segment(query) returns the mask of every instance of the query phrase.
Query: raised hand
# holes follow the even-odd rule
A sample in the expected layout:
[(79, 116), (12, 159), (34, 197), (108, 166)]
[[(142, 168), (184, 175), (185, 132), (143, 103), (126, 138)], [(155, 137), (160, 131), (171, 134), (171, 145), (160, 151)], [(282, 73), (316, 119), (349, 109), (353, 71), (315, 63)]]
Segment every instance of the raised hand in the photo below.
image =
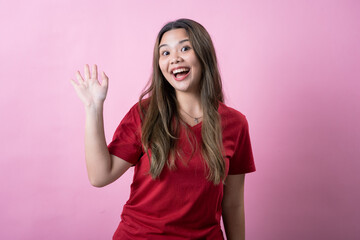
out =
[(81, 75), (81, 74), (78, 70), (76, 74), (77, 82), (71, 79), (71, 82), (75, 89), (77, 94), (86, 107), (97, 106), (104, 103), (107, 94), (108, 86), (108, 78), (103, 71), (102, 74), (102, 80), (101, 84), (98, 79), (97, 65), (93, 65), (91, 72), (91, 77), (90, 74), (90, 69), (87, 63), (84, 68), (84, 72), (85, 80)]

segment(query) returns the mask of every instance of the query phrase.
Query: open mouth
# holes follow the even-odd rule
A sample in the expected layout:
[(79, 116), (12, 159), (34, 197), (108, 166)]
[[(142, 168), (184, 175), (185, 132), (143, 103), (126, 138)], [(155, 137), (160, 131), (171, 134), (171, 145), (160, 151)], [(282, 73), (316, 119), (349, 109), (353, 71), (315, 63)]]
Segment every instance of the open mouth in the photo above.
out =
[(183, 68), (179, 68), (174, 70), (172, 73), (175, 79), (175, 80), (179, 81), (182, 80), (188, 76), (190, 71), (190, 68), (185, 67)]

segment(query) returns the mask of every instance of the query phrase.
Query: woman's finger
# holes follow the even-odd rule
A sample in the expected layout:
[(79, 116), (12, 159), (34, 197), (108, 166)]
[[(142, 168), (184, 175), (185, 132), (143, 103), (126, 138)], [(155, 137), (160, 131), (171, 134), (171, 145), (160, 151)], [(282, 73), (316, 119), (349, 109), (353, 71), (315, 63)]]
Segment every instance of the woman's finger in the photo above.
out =
[(77, 86), (78, 88), (78, 84), (72, 79), (70, 79), (71, 84), (76, 88)]
[(92, 79), (96, 79), (97, 80), (98, 79), (97, 66), (98, 65), (94, 64), (92, 69), (92, 73), (91, 77)]
[(81, 75), (79, 71), (77, 71), (76, 76), (79, 83), (83, 82), (84, 80)]
[(85, 79), (87, 80), (90, 79), (90, 73), (89, 66), (87, 63), (84, 68)]
[(108, 77), (104, 72), (103, 70), (102, 72), (102, 81), (101, 85), (104, 86), (108, 86)]

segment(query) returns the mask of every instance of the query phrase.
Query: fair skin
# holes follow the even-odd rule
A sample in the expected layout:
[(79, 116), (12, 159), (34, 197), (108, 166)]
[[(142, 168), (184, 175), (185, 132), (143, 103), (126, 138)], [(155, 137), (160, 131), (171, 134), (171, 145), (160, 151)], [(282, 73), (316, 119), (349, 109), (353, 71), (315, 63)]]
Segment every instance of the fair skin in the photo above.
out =
[(110, 155), (107, 146), (104, 132), (103, 113), (103, 105), (106, 97), (108, 86), (108, 78), (103, 71), (102, 76), (102, 83), (99, 82), (98, 77), (97, 66), (94, 65), (90, 75), (90, 69), (87, 64), (84, 69), (84, 78), (78, 70), (76, 76), (78, 81), (70, 80), (78, 96), (85, 106), (86, 117), (85, 130), (85, 155), (88, 177), (91, 184), (96, 187), (103, 187), (113, 182), (125, 173), (131, 166), (131, 164), (113, 155)]
[[(159, 54), (160, 52), (159, 64), (161, 71), (166, 79), (175, 90), (178, 104), (180, 109), (181, 109), (190, 115), (190, 116), (180, 111), (183, 120), (190, 125), (195, 125), (194, 120), (191, 116), (198, 117), (203, 115), (199, 91), (199, 84), (201, 76), (201, 66), (190, 42), (187, 32), (183, 29), (174, 29), (176, 30), (171, 30), (163, 34), (162, 38), (159, 45)], [(188, 72), (186, 77), (180, 77), (176, 78), (172, 71), (175, 69), (186, 69)]]
[(222, 205), (222, 216), (225, 230), (226, 234), (228, 240), (245, 240), (245, 224), (244, 201), (244, 186), (245, 174), (239, 174), (237, 175), (228, 175), (225, 181)]
[[(87, 64), (84, 69), (84, 78), (78, 70), (76, 75), (77, 81), (70, 80), (78, 96), (84, 104), (86, 113), (85, 134), (85, 156), (88, 175), (90, 183), (96, 187), (102, 187), (111, 183), (123, 175), (132, 165), (124, 160), (113, 155), (109, 154), (105, 138), (103, 118), (103, 106), (107, 93), (109, 79), (103, 71), (101, 75), (101, 82), (99, 81), (97, 67), (95, 64), (91, 70)], [(184, 29), (177, 29), (166, 32), (161, 39), (159, 51), (160, 52), (159, 65), (162, 72), (165, 77), (175, 90), (179, 108), (185, 111), (192, 116), (203, 116), (199, 90), (199, 84), (201, 76), (201, 67), (190, 42), (187, 34)], [(224, 194), (222, 204), (223, 214), (223, 218), (226, 234), (228, 240), (241, 240), (245, 239), (244, 202), (244, 174), (240, 175), (228, 175), (226, 179), (226, 186), (224, 186)], [(190, 125), (195, 125), (192, 118), (187, 115), (182, 113), (181, 118)], [(174, 76), (173, 71), (175, 68), (187, 71)]]

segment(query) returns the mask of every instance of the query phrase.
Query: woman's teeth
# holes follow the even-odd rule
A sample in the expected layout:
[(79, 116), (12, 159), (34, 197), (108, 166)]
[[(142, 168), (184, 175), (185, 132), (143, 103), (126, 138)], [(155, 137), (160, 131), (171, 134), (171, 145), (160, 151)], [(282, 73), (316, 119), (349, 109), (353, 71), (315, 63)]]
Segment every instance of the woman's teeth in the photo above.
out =
[(175, 69), (173, 72), (173, 74), (176, 74), (182, 72), (189, 71), (189, 69), (187, 68), (178, 68), (180, 69)]

